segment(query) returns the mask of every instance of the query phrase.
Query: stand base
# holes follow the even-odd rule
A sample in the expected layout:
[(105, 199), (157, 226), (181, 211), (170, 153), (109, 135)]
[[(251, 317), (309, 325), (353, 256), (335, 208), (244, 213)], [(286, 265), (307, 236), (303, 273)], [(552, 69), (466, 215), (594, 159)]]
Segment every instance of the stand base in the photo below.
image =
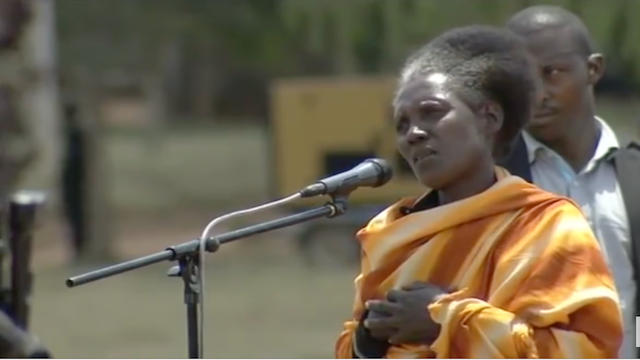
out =
[(167, 276), (172, 277), (182, 277), (184, 285), (184, 304), (186, 305), (187, 317), (188, 358), (195, 359), (202, 358), (198, 323), (198, 309), (200, 289), (198, 278), (199, 267), (198, 264), (198, 254), (181, 257), (183, 258), (179, 259), (179, 265), (171, 267), (167, 272)]

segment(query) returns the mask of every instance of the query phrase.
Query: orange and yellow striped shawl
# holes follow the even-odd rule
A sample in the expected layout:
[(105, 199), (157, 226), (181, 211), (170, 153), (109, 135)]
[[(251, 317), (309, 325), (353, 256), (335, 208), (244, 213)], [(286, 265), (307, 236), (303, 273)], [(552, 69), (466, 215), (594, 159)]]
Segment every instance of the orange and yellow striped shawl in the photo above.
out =
[[(388, 290), (400, 288), (415, 281), (425, 281), (447, 288), (461, 289), (425, 309), (441, 327), (440, 335), (430, 347), (425, 345), (405, 345), (391, 346), (386, 358), (615, 358), (622, 339), (622, 326), (617, 298), (612, 279), (590, 227), (578, 207), (566, 198), (554, 196), (498, 168), (498, 182), (481, 194), (433, 209), (402, 216), (398, 208), (414, 204), (415, 199), (405, 199), (382, 212), (357, 234), (363, 250), (362, 271), (355, 281), (356, 291), (353, 319), (360, 319), (366, 300), (383, 298)], [(356, 320), (348, 321), (336, 345), (336, 358), (351, 358)]]

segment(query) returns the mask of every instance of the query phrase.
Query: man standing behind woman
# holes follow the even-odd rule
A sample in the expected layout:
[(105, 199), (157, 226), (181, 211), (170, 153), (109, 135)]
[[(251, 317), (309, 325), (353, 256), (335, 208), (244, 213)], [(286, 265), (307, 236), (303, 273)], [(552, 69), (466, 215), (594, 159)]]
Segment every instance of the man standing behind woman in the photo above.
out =
[(622, 340), (622, 327), (614, 284), (590, 226), (577, 206), (566, 198), (545, 191), (495, 166), (497, 159), (503, 157), (534, 111), (539, 81), (533, 61), (522, 41), (503, 29), (481, 26), (452, 29), (434, 39), (408, 60), (401, 73), (394, 103), (394, 124), (398, 150), (412, 168), (417, 178), (429, 191), (420, 197), (401, 200), (375, 217), (358, 235), (363, 251), (361, 274), (357, 277), (353, 315), (336, 343), (336, 357), (343, 358), (608, 358), (616, 356)]
[(636, 298), (640, 244), (640, 146), (636, 144), (621, 148), (614, 132), (605, 121), (596, 116), (593, 88), (604, 73), (604, 60), (601, 54), (595, 53), (587, 28), (577, 16), (559, 7), (549, 6), (537, 6), (525, 9), (513, 16), (507, 23), (506, 28), (521, 36), (538, 63), (544, 87), (542, 103), (505, 164), (510, 173), (520, 176), (553, 193), (569, 197), (580, 206), (599, 242), (604, 256), (613, 274), (620, 299), (625, 330), (625, 338), (619, 354), (620, 358), (638, 358), (635, 343), (635, 316), (640, 315)]

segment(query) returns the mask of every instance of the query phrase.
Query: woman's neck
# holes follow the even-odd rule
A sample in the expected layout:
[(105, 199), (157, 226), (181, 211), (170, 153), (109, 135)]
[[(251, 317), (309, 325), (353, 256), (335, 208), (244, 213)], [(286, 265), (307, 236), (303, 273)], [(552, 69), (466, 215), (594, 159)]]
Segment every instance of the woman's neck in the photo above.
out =
[(440, 189), (438, 193), (440, 205), (443, 205), (464, 199), (478, 194), (484, 191), (490, 187), (496, 182), (495, 165), (493, 159), (486, 161), (482, 161), (478, 163), (478, 166), (468, 173), (462, 176), (460, 180), (444, 189)]

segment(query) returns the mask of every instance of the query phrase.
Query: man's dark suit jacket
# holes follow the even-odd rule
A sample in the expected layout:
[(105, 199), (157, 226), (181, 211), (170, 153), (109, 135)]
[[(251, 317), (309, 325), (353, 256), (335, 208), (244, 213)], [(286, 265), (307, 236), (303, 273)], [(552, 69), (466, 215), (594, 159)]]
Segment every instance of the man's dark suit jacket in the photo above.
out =
[[(640, 166), (640, 144), (633, 142), (627, 146), (612, 153), (606, 160), (613, 163), (616, 171), (627, 213), (628, 216), (632, 242), (632, 261), (634, 268), (636, 284), (640, 284)], [(532, 183), (532, 178), (527, 149), (523, 138), (521, 135), (516, 141), (510, 154), (501, 161), (500, 165), (504, 167), (512, 174), (520, 177)], [(640, 301), (636, 301), (636, 316), (640, 316)]]

